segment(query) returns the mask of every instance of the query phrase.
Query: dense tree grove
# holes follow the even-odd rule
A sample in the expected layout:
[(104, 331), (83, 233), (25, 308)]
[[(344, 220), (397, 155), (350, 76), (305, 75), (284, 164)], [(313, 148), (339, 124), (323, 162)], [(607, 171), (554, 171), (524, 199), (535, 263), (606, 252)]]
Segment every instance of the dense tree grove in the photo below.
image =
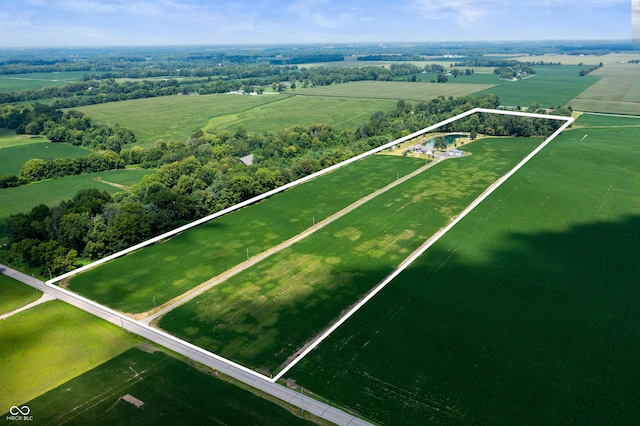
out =
[[(151, 150), (136, 146), (98, 152), (82, 159), (65, 159), (48, 161), (32, 159), (25, 164), (19, 178), (33, 180), (73, 173), (79, 169), (90, 171), (129, 166), (156, 168), (157, 172), (146, 176), (128, 192), (120, 192), (113, 196), (96, 190), (82, 190), (72, 199), (54, 207), (35, 206), (30, 213), (11, 215), (5, 224), (10, 244), (5, 253), (5, 262), (43, 274), (58, 274), (74, 268), (86, 260), (97, 259), (199, 218), (235, 204), (400, 137), (411, 133), (474, 107), (497, 108), (499, 99), (492, 95), (479, 97), (447, 98), (441, 97), (422, 103), (398, 102), (394, 110), (374, 113), (368, 122), (353, 131), (338, 131), (327, 125), (293, 126), (274, 133), (252, 134), (241, 129), (233, 133), (221, 132), (213, 135), (197, 131), (186, 143), (158, 141)], [(446, 131), (471, 131), (475, 134), (527, 136), (540, 134), (548, 135), (560, 125), (549, 120), (539, 120), (491, 114), (477, 114), (448, 125)], [(76, 130), (84, 126), (86, 132), (92, 132), (89, 118), (72, 111), (65, 113), (37, 105), (32, 107), (55, 121), (68, 124), (73, 120), (84, 122), (86, 126), (71, 125)], [(239, 157), (254, 154), (254, 164), (249, 166), (240, 162)], [(571, 111), (557, 110), (554, 114), (567, 115)]]

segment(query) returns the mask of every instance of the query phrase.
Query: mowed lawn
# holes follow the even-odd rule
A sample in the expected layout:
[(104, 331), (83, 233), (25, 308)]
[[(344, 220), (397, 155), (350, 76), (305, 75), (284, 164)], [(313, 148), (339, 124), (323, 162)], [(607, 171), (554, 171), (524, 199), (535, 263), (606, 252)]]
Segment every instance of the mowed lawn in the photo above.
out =
[(0, 175), (5, 174), (18, 174), (26, 162), (31, 159), (37, 158), (45, 160), (52, 160), (58, 158), (74, 158), (86, 156), (94, 152), (89, 149), (64, 143), (52, 143), (40, 138), (36, 139), (26, 139), (27, 143), (23, 145), (8, 147), (2, 147), (2, 138), (0, 138)]
[(448, 222), (500, 176), (504, 174), (541, 142), (540, 138), (497, 138), (480, 140), (464, 147), (473, 155), (445, 161), (381, 195), (310, 236), (208, 291), (163, 316), (159, 323), (160, 327), (193, 343), (267, 374), (276, 373), (287, 360), (311, 338), (339, 317), (340, 313), (359, 299), (387, 275), (414, 250)]
[[(599, 424), (638, 425), (640, 366), (636, 361), (640, 348), (640, 265), (634, 260), (640, 238), (640, 199), (638, 193), (640, 150), (640, 120), (615, 119), (613, 128), (575, 128), (558, 137), (299, 364), (288, 374), (307, 390), (364, 414), (383, 424), (529, 424), (534, 425)], [(589, 125), (593, 117), (583, 116), (577, 124)], [(594, 123), (602, 127), (603, 117), (595, 117)]]
[[(301, 410), (290, 411), (236, 385), (220, 380), (211, 372), (203, 372), (160, 351), (150, 353), (133, 348), (27, 403), (36, 422), (49, 425), (69, 424), (148, 425), (171, 424), (208, 425), (220, 424), (271, 425), (300, 425), (312, 423), (299, 417)], [(122, 398), (127, 394), (145, 404), (139, 408)], [(146, 345), (145, 351), (153, 350), (150, 345)]]
[(3, 411), (14, 405), (20, 405), (99, 365), (138, 343), (138, 338), (105, 321), (60, 301), (49, 301), (0, 321), (0, 406)]
[(236, 114), (249, 110), (257, 106), (285, 100), (289, 95), (273, 95), (247, 96), (228, 94), (213, 94), (198, 96), (166, 96), (117, 102), (73, 108), (89, 115), (97, 123), (114, 126), (117, 124), (134, 132), (139, 145), (146, 147), (153, 147), (155, 142), (160, 139), (186, 142), (194, 132), (206, 126), (210, 119), (214, 117)]
[(338, 130), (347, 129), (354, 129), (368, 120), (372, 114), (378, 111), (385, 111), (394, 107), (396, 101), (392, 99), (366, 99), (346, 97), (306, 96), (293, 96), (276, 102), (260, 105), (242, 112), (219, 116), (212, 118), (205, 127), (206, 131), (212, 133), (223, 131), (234, 133), (237, 129), (242, 128), (253, 133), (278, 132), (288, 126), (300, 125), (307, 126), (317, 123), (327, 124)]
[(5, 275), (0, 274), (0, 315), (5, 314), (21, 307), (38, 299), (42, 294), (31, 287), (15, 280)]
[(143, 312), (154, 308), (153, 299), (159, 305), (174, 298), (247, 259), (247, 252), (253, 256), (292, 237), (364, 196), (424, 165), (424, 160), (403, 157), (373, 156), (345, 167), (274, 196), (259, 203), (221, 217), (176, 236), (167, 241), (153, 245), (87, 271), (71, 279), (69, 289), (113, 308), (126, 312)]
[(602, 78), (598, 82), (580, 94), (570, 102), (572, 106), (575, 110), (581, 111), (610, 113), (640, 115), (640, 64), (610, 64), (588, 74)]
[(58, 205), (61, 201), (70, 199), (81, 189), (95, 188), (113, 193), (123, 190), (95, 179), (99, 177), (106, 181), (128, 186), (140, 181), (144, 175), (155, 172), (150, 169), (126, 169), (63, 177), (13, 188), (0, 189), (0, 238), (5, 236), (5, 219), (12, 214), (28, 212), (37, 205), (44, 204), (51, 207)]

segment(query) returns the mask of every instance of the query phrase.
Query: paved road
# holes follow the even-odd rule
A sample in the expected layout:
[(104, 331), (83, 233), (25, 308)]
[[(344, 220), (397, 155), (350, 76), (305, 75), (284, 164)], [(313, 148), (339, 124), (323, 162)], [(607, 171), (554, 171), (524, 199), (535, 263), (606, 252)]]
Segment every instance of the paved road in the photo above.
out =
[(303, 410), (338, 425), (354, 425), (361, 426), (371, 424), (352, 415), (281, 385), (251, 370), (161, 331), (112, 310), (57, 286), (51, 285), (0, 264), (0, 272), (24, 283), (41, 290), (52, 298), (64, 301), (81, 309), (152, 341), (202, 364), (215, 369), (246, 384), (262, 391)]

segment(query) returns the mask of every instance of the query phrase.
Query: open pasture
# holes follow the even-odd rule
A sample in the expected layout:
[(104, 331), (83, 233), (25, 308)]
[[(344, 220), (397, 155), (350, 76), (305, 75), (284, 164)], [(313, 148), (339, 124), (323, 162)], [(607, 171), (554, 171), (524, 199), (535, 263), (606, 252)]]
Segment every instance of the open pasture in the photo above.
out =
[(524, 62), (534, 62), (538, 61), (551, 62), (559, 62), (563, 65), (577, 65), (582, 64), (586, 66), (597, 65), (601, 62), (605, 65), (618, 63), (640, 58), (640, 54), (636, 53), (612, 53), (604, 55), (578, 55), (556, 54), (552, 54), (533, 56), (524, 56), (512, 58)]
[(95, 179), (99, 177), (108, 182), (112, 182), (127, 186), (140, 181), (144, 175), (155, 172), (154, 170), (140, 169), (126, 169), (71, 176), (38, 182), (31, 184), (13, 188), (0, 189), (0, 238), (5, 237), (5, 219), (12, 214), (28, 212), (37, 205), (42, 204), (50, 206), (58, 205), (60, 201), (71, 199), (80, 189), (95, 188), (113, 193), (123, 190)]
[(34, 158), (39, 158), (45, 160), (52, 160), (58, 158), (82, 157), (91, 154), (91, 150), (86, 148), (64, 143), (52, 143), (43, 138), (24, 139), (29, 143), (21, 145), (9, 147), (2, 147), (2, 138), (0, 138), (0, 174), (18, 174), (27, 161)]
[(11, 312), (38, 299), (42, 294), (34, 289), (5, 275), (0, 274), (0, 315)]
[(10, 129), (0, 128), (0, 149), (7, 148), (15, 146), (20, 146), (32, 143), (46, 142), (47, 141), (46, 137), (42, 136), (22, 135), (16, 134), (14, 129)]
[(627, 119), (624, 128), (616, 117), (616, 126), (609, 129), (583, 127), (565, 132), (529, 162), (289, 373), (303, 387), (385, 424), (638, 424), (640, 366), (635, 360), (640, 348), (637, 325), (640, 320), (640, 266), (630, 258), (640, 237), (640, 199), (637, 194), (640, 128), (632, 128), (639, 120)]
[[(285, 425), (299, 425), (312, 423), (294, 415), (290, 411), (233, 384), (222, 381), (211, 372), (205, 373), (160, 351), (150, 353), (133, 348), (29, 402), (34, 421), (46, 425), (72, 424), (147, 425), (168, 424), (211, 425), (216, 424)], [(134, 397), (131, 401), (144, 403), (140, 408), (122, 398), (126, 395)]]
[(465, 207), (541, 142), (540, 138), (522, 139), (501, 138), (480, 140), (464, 147), (472, 156), (445, 161), (370, 201), (301, 241), (233, 277), (163, 316), (159, 322), (160, 327), (195, 344), (264, 373), (276, 373), (290, 357), (315, 335), (335, 321), (343, 310), (353, 304), (385, 277), (412, 252)]
[(288, 126), (298, 125), (309, 126), (315, 123), (327, 124), (336, 129), (354, 129), (359, 125), (367, 121), (371, 115), (377, 111), (392, 109), (396, 102), (389, 99), (376, 99), (342, 98), (319, 96), (294, 96), (272, 103), (260, 105), (242, 112), (218, 116), (211, 119), (205, 127), (206, 131), (212, 133), (220, 131), (234, 132), (241, 127), (250, 132), (261, 133), (270, 131), (277, 132)]
[[(590, 86), (597, 82), (599, 78), (591, 74), (583, 77), (578, 76), (581, 67), (570, 65), (566, 66), (542, 66), (534, 67), (536, 74), (532, 77), (517, 81), (509, 81), (497, 79), (496, 86), (478, 93), (480, 95), (492, 93), (498, 96), (502, 105), (527, 107), (537, 102), (540, 106), (545, 108), (569, 105), (573, 99)], [(481, 74), (472, 76), (485, 83), (498, 76)]]
[(578, 95), (570, 103), (575, 110), (582, 111), (624, 114), (640, 115), (640, 64), (615, 64), (605, 66), (589, 74), (602, 78), (595, 84)]
[(69, 71), (67, 72), (33, 73), (15, 74), (0, 75), (0, 92), (9, 92), (26, 90), (27, 89), (36, 90), (47, 87), (56, 87), (63, 86), (72, 82), (79, 81), (86, 72), (82, 71)]
[(176, 297), (247, 259), (247, 254), (253, 256), (294, 236), (364, 196), (409, 173), (424, 164), (424, 160), (403, 157), (373, 156), (320, 177), (255, 204), (216, 219), (173, 237), (167, 241), (150, 246), (87, 271), (71, 279), (69, 289), (101, 303), (124, 312), (143, 312), (154, 308), (153, 299), (159, 305)]
[(131, 100), (74, 108), (87, 114), (97, 123), (114, 126), (117, 124), (134, 132), (140, 146), (153, 147), (155, 141), (162, 139), (167, 140), (186, 141), (196, 131), (206, 126), (209, 120), (214, 117), (236, 114), (249, 110), (257, 106), (285, 100), (289, 95), (271, 95), (249, 96), (226, 94), (214, 94), (198, 96), (167, 96), (152, 98)]
[(7, 412), (10, 406), (22, 404), (101, 364), (137, 344), (138, 338), (94, 316), (60, 301), (49, 301), (0, 321), (0, 411)]
[(359, 81), (349, 83), (329, 85), (296, 90), (297, 93), (304, 95), (357, 98), (426, 101), (433, 99), (439, 96), (443, 96), (447, 97), (451, 96), (456, 97), (469, 95), (483, 90), (487, 90), (492, 86), (479, 84), (455, 84), (453, 83), (441, 84), (403, 82), (371, 81)]

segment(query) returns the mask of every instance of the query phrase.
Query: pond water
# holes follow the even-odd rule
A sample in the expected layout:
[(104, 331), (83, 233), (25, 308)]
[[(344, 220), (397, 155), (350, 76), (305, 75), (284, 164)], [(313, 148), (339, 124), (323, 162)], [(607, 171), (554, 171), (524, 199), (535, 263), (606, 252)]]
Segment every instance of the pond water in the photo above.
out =
[(454, 143), (457, 139), (465, 137), (468, 137), (468, 134), (456, 133), (454, 134), (450, 134), (443, 136), (439, 136), (431, 139), (424, 145), (428, 148), (432, 148), (434, 147), (437, 140), (440, 139), (444, 138), (445, 141), (447, 145), (450, 145)]

